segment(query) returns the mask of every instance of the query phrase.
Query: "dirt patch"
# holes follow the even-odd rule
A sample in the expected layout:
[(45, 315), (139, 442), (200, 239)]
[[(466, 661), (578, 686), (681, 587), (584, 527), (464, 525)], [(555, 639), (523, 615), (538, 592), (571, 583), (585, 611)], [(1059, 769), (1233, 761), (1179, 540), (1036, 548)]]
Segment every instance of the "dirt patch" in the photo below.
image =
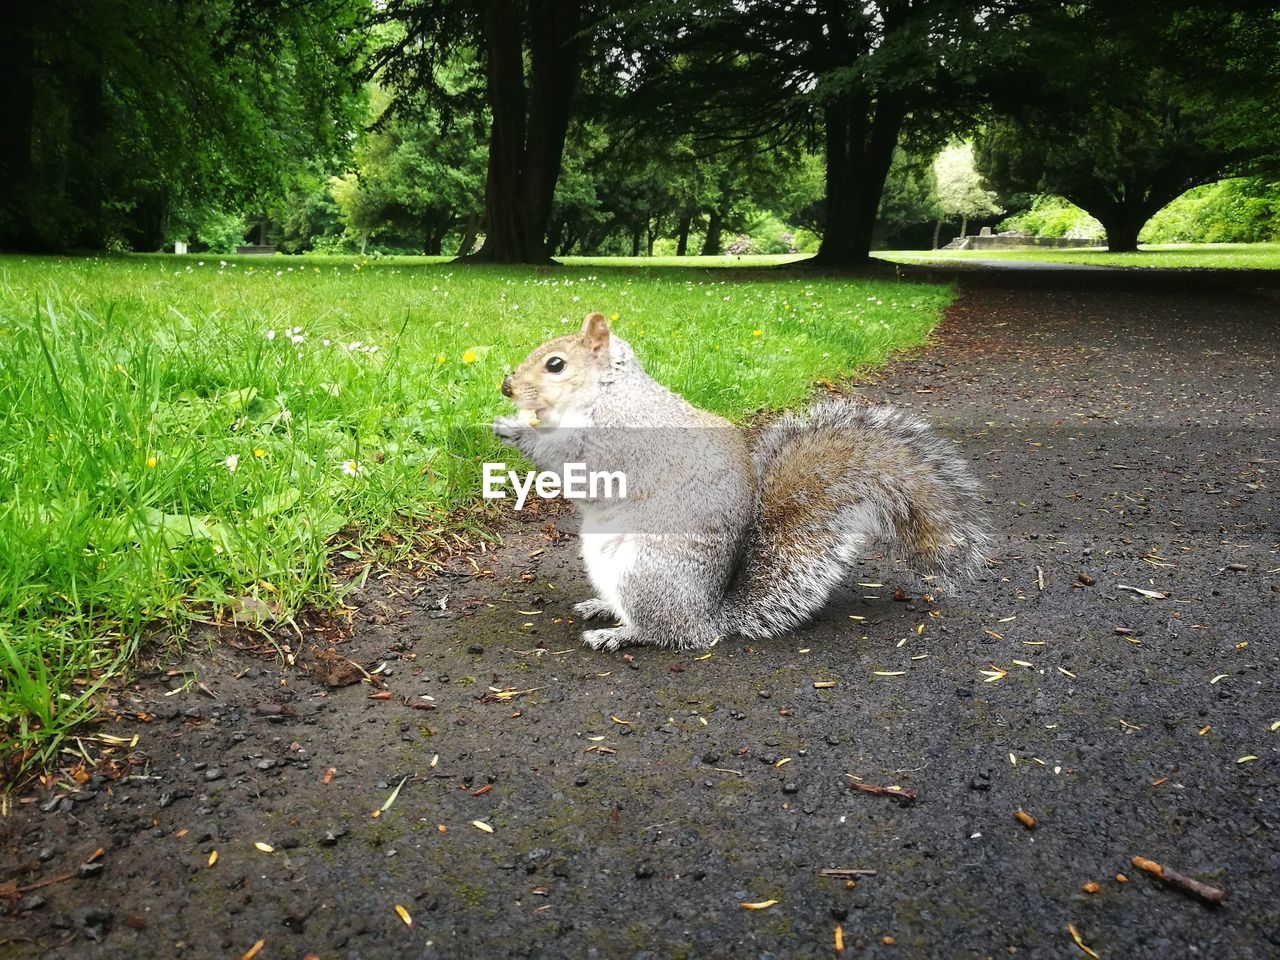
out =
[[(932, 350), (883, 370), (860, 393), (922, 411), (958, 440), (990, 488), (999, 562), (976, 585), (947, 596), (870, 556), (858, 584), (809, 629), (769, 644), (721, 643), (708, 658), (642, 648), (604, 656), (581, 647), (569, 606), (587, 595), (572, 541), (538, 523), (514, 526), (503, 548), (430, 579), (375, 574), (351, 596), (352, 616), (308, 624), (284, 652), (245, 633), (191, 644), (118, 693), (120, 720), (100, 730), (124, 743), (82, 742), (92, 757), (109, 748), (122, 763), (80, 784), (14, 797), (0, 825), (0, 942), (5, 956), (239, 957), (263, 939), (260, 957), (789, 957), (830, 955), (837, 923), (850, 956), (1077, 956), (1067, 924), (1103, 957), (1275, 956), (1280, 945), (1274, 878), (1280, 867), (1276, 628), (1277, 333), (1274, 297), (1251, 278), (1162, 282), (1111, 271), (987, 274), (972, 270)], [(1129, 866), (1137, 854), (1228, 890), (1227, 904), (1211, 909)], [(355, 683), (333, 687), (284, 660), (315, 648), (360, 668)], [(904, 788), (918, 799), (851, 789), (850, 784)], [(819, 876), (829, 869), (875, 870), (871, 875)]]

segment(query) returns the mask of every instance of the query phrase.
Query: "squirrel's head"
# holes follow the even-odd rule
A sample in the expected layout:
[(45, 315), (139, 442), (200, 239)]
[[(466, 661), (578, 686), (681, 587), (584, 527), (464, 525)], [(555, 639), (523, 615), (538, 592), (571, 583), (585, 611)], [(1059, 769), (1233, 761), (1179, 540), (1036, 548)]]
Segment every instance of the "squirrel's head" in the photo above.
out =
[(545, 342), (530, 353), (526, 359), (502, 381), (501, 392), (514, 401), (518, 409), (533, 424), (544, 422), (555, 424), (561, 421), (566, 413), (589, 406), (601, 384), (609, 381), (617, 358), (614, 354), (629, 353), (624, 344), (611, 334), (605, 317), (598, 312), (586, 315), (580, 332)]

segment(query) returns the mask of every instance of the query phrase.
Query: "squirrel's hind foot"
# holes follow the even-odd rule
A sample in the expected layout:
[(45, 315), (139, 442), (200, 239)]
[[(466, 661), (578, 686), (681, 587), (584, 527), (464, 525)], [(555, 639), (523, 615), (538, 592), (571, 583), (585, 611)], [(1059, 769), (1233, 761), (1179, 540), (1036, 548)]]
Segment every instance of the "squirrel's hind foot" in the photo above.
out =
[(593, 598), (573, 605), (572, 610), (575, 615), (584, 619), (619, 619), (617, 612), (606, 602), (598, 598)]

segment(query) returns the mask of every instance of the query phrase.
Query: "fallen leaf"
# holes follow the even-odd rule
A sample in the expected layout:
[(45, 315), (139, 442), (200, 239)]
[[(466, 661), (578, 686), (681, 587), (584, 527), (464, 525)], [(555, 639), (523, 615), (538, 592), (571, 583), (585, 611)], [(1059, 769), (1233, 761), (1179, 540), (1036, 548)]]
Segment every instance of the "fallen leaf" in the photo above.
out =
[(261, 950), (265, 944), (265, 939), (259, 939), (246, 951), (242, 954), (240, 960), (252, 960)]
[(755, 902), (746, 902), (740, 903), (740, 907), (747, 910), (762, 910), (767, 909), (779, 903), (778, 899), (770, 899), (765, 901)]
[(265, 853), (270, 853), (274, 852), (274, 847), (271, 845), (260, 841), (253, 844), (259, 850)]
[(1083, 943), (1081, 935), (1074, 924), (1069, 923), (1067, 926), (1068, 931), (1079, 948), (1095, 960), (1099, 960), (1099, 955)]
[(217, 862), (218, 858), (218, 853), (216, 849), (211, 851), (208, 858), (207, 864), (210, 868)]
[(389, 810), (396, 800), (401, 789), (408, 778), (406, 775), (395, 788), (380, 808), (380, 812), (385, 812)]
[(1241, 757), (1236, 760), (1236, 763), (1239, 764), (1258, 760), (1259, 757), (1252, 755), (1247, 755)]
[(394, 905), (395, 912), (407, 927), (412, 927), (413, 923), (412, 919), (406, 908), (399, 904)]
[(1121, 584), (1117, 584), (1116, 589), (1135, 593), (1147, 598), (1156, 599), (1168, 599), (1169, 593)]
[(325, 772), (322, 777), (322, 783), (327, 786), (333, 779), (337, 772), (336, 768), (330, 767)]
[(494, 831), (493, 827), (484, 821), (476, 820), (471, 821), (471, 825), (484, 832), (492, 834)]

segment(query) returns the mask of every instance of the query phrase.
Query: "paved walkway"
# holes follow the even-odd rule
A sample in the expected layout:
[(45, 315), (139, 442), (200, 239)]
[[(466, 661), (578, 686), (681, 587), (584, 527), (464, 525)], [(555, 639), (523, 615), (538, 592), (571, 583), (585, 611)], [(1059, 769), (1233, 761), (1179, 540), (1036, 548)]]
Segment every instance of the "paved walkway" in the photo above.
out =
[[(963, 594), (924, 596), (930, 588), (869, 559), (859, 584), (811, 628), (777, 643), (722, 643), (709, 659), (643, 649), (607, 656), (583, 650), (565, 616), (586, 593), (571, 539), (538, 522), (521, 525), (504, 549), (439, 580), (375, 579), (352, 599), (360, 607), (342, 653), (380, 672), (391, 698), (376, 699), (369, 684), (329, 689), (278, 665), (272, 651), (219, 645), (186, 661), (217, 700), (157, 671), (120, 696), (117, 735), (140, 737), (121, 780), (94, 778), (76, 798), (20, 805), (0, 822), (0, 878), (25, 886), (75, 871), (101, 847), (86, 875), (27, 891), (0, 924), (4, 955), (239, 957), (263, 939), (260, 957), (831, 957), (838, 923), (848, 957), (1076, 957), (1068, 924), (1102, 957), (1273, 957), (1280, 953), (1280, 810), (1280, 698), (1277, 687), (1277, 294), (1253, 276), (1138, 276), (1110, 271), (969, 271), (933, 349), (886, 368), (859, 392), (920, 410), (957, 438), (991, 490), (999, 564)], [(1226, 905), (1212, 909), (1130, 866), (1139, 854), (1229, 891)], [(347, 635), (345, 623), (314, 623), (307, 643)], [(904, 787), (901, 798), (850, 789), (857, 785)], [(822, 869), (874, 870), (847, 883)]]

